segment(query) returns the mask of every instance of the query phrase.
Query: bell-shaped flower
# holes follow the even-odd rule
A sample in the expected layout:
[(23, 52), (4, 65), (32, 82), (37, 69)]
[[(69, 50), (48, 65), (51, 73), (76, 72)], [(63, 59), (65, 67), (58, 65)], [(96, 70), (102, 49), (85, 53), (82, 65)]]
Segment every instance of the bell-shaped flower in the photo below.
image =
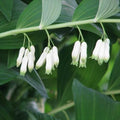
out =
[(45, 65), (46, 69), (46, 74), (48, 74), (52, 73), (52, 70), (54, 66), (53, 61), (52, 50), (49, 50), (51, 51), (47, 54), (46, 59), (46, 67)]
[(99, 52), (98, 59), (98, 64), (101, 65), (104, 61), (104, 55), (105, 47), (105, 43), (106, 42), (102, 41)]
[(28, 55), (28, 68), (29, 72), (33, 72), (32, 71), (34, 68), (34, 57), (32, 51), (30, 51)]
[(23, 57), (25, 50), (24, 46), (23, 48), (22, 46), (19, 51), (19, 54), (17, 59), (16, 66), (19, 67), (21, 65)]
[(56, 46), (53, 46), (52, 50), (53, 62), (56, 67), (59, 65), (59, 61), (58, 50)]
[(105, 42), (105, 46), (104, 57), (104, 62), (108, 62), (108, 61), (110, 57), (110, 40), (108, 38), (103, 42)]
[(25, 51), (25, 54), (22, 60), (22, 63), (20, 69), (20, 75), (24, 76), (26, 74), (27, 70), (28, 57), (29, 51), (27, 48)]
[(87, 55), (87, 43), (86, 42), (82, 42), (81, 47), (80, 59), (80, 63), (79, 67), (86, 67)]
[(35, 48), (32, 44), (30, 47), (30, 50), (35, 61)]
[(96, 43), (95, 47), (92, 54), (92, 59), (98, 60), (100, 48), (101, 48), (102, 40), (100, 38)]
[(80, 55), (80, 49), (81, 45), (80, 47), (80, 41), (76, 41), (73, 48), (72, 53), (72, 64), (77, 66), (78, 64), (79, 59)]
[(36, 64), (36, 69), (38, 69), (45, 63), (46, 57), (49, 51), (49, 47), (45, 47), (44, 51), (43, 52), (39, 58)]

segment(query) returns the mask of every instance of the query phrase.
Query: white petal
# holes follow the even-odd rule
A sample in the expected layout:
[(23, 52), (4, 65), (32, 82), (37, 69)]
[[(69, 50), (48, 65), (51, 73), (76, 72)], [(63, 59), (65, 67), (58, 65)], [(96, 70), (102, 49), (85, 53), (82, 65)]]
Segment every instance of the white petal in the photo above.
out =
[(16, 66), (19, 67), (22, 62), (23, 54), (24, 56), (25, 48), (23, 47), (21, 47), (19, 51), (19, 54), (17, 60)]
[(104, 56), (104, 61), (107, 62), (108, 62), (108, 61), (110, 57), (110, 41), (111, 40), (107, 39), (103, 42), (105, 42), (105, 49), (104, 53), (105, 51)]
[(56, 46), (55, 45), (52, 49), (53, 57), (53, 62), (56, 67), (57, 67), (59, 63), (58, 50)]
[(49, 47), (46, 47), (41, 55), (38, 60), (36, 64), (36, 69), (39, 69), (45, 62), (47, 54), (49, 51)]
[(80, 53), (80, 41), (76, 41), (73, 48), (72, 53), (72, 64), (77, 66), (78, 64)]
[(34, 68), (34, 57), (32, 53), (33, 52), (29, 52), (28, 59), (28, 68), (29, 72), (33, 72), (32, 71)]
[(80, 58), (83, 62), (86, 61), (87, 57), (87, 46), (86, 42), (83, 42), (81, 45), (81, 54)]
[(49, 52), (46, 57), (46, 74), (50, 74), (52, 71), (53, 65), (52, 60), (52, 56), (51, 52)]
[(102, 41), (100, 38), (96, 43), (95, 47), (92, 54), (92, 59), (98, 60), (99, 52), (101, 47)]
[(22, 63), (20, 69), (20, 75), (24, 76), (27, 71), (27, 67), (28, 59), (29, 50), (27, 48), (25, 51), (25, 54), (22, 60)]
[(80, 62), (79, 67), (81, 67), (84, 68), (82, 67), (86, 68), (86, 61), (87, 60), (83, 61), (81, 59), (80, 57)]
[(105, 42), (103, 41), (100, 48), (98, 61), (99, 65), (101, 65), (103, 63), (104, 59), (105, 46)]
[(34, 60), (35, 62), (35, 48), (32, 44), (32, 46), (30, 46), (30, 50), (32, 53)]

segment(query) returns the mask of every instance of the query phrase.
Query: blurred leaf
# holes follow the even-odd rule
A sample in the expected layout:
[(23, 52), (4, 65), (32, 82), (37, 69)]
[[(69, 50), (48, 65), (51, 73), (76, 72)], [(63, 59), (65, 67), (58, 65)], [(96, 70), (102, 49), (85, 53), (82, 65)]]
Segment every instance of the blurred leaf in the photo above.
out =
[(56, 21), (56, 20), (59, 16), (61, 11), (62, 4), (61, 6), (61, 0), (42, 0), (42, 13), (41, 20), (40, 24), (42, 27), (47, 26), (51, 24)]
[(77, 4), (75, 0), (62, 0), (62, 8), (61, 13), (57, 21), (55, 22), (59, 23), (66, 22), (70, 22), (72, 19), (73, 14), (77, 6)]
[(42, 4), (42, 0), (33, 0), (25, 9), (20, 16), (17, 23), (17, 28), (23, 28), (32, 26), (36, 26), (39, 25), (41, 17)]
[(106, 96), (101, 94), (98, 92), (91, 89), (87, 88), (81, 84), (76, 80), (74, 80), (72, 90), (73, 90), (73, 94), (75, 103), (76, 113), (76, 120), (118, 120), (120, 117), (120, 103), (116, 102), (113, 101), (113, 100)]
[(13, 1), (14, 0), (0, 0), (0, 10), (4, 15), (7, 19), (9, 22), (10, 20), (12, 15)]
[(73, 16), (73, 21), (81, 20), (85, 20), (94, 18), (97, 12), (99, 3), (99, 0), (85, 0), (81, 1), (79, 5), (76, 9)]
[(104, 19), (102, 18), (107, 18), (116, 14), (120, 11), (119, 4), (119, 0), (100, 0), (99, 3), (99, 5), (97, 13), (95, 18), (97, 19), (95, 20)]
[[(47, 94), (46, 90), (42, 81), (39, 75), (36, 70), (32, 70), (34, 71), (32, 73), (28, 73), (24, 76), (26, 77), (19, 76), (21, 75), (17, 76), (17, 78), (25, 81), (29, 84), (39, 92), (41, 96), (47, 98), (48, 97)], [(17, 74), (19, 74), (18, 72)]]
[(3, 65), (0, 65), (0, 85), (2, 85), (12, 80), (15, 80), (16, 76), (16, 73), (12, 70), (6, 69), (8, 68)]
[[(14, 0), (13, 10), (12, 15), (11, 21), (9, 22), (6, 20), (4, 16), (0, 13), (0, 32), (8, 31), (9, 30), (17, 28), (16, 27), (17, 20), (19, 16), (25, 7), (27, 5), (22, 2), (23, 1), (18, 0)], [(1, 38), (0, 41), (2, 40)]]
[(18, 55), (18, 51), (16, 50), (9, 50), (8, 52), (8, 56), (7, 67), (10, 68), (14, 67), (16, 64), (17, 57)]
[(115, 89), (120, 89), (119, 87), (120, 85), (120, 73), (119, 75), (120, 71), (120, 60), (119, 62), (120, 58), (120, 51), (119, 53), (114, 64), (114, 66), (111, 73), (109, 83), (108, 90), (115, 90), (113, 89), (117, 90)]

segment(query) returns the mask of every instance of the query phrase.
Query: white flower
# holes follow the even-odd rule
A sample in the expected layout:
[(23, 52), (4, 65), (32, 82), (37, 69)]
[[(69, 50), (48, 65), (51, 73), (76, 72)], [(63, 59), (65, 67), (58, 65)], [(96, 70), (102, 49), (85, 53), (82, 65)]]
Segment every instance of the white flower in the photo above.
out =
[(30, 47), (30, 50), (35, 61), (35, 48), (32, 44)]
[(17, 59), (16, 66), (19, 67), (22, 62), (23, 57), (25, 50), (24, 46), (23, 48), (22, 46), (19, 51), (19, 54)]
[(98, 62), (100, 66), (104, 61), (104, 55), (105, 47), (105, 43), (106, 42), (102, 41), (99, 52), (98, 57)]
[(46, 59), (46, 74), (50, 74), (52, 71), (53, 67), (54, 63), (53, 65), (52, 55), (52, 51), (50, 50), (51, 51), (47, 54)]
[(77, 66), (78, 64), (80, 53), (80, 41), (76, 41), (73, 48), (72, 53), (72, 64)]
[(92, 59), (98, 60), (100, 48), (101, 48), (102, 40), (100, 38), (96, 43), (95, 47), (92, 54)]
[(32, 71), (34, 68), (34, 57), (32, 51), (30, 51), (28, 55), (28, 68), (29, 72), (33, 72)]
[(45, 63), (46, 57), (49, 51), (49, 47), (45, 47), (44, 51), (43, 52), (39, 58), (36, 64), (36, 69), (38, 69)]
[(107, 39), (103, 42), (105, 42), (105, 46), (104, 57), (104, 62), (108, 62), (108, 61), (110, 57), (110, 41), (111, 40)]
[(52, 54), (53, 57), (53, 64), (57, 67), (59, 63), (58, 50), (56, 46), (53, 46), (52, 51), (53, 56)]
[(28, 59), (29, 50), (27, 48), (25, 51), (25, 54), (22, 60), (22, 62), (20, 70), (20, 75), (24, 76), (27, 71), (27, 67)]
[(82, 67), (86, 67), (87, 55), (87, 43), (86, 42), (82, 42), (81, 47), (80, 62), (80, 65), (78, 66)]

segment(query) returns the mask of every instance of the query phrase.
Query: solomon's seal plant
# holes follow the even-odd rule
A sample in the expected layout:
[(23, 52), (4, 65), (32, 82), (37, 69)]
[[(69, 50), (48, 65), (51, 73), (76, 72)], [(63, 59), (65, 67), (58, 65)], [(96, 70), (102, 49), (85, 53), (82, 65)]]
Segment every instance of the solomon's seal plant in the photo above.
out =
[(120, 43), (120, 0), (0, 0), (0, 120), (22, 120), (20, 119), (29, 120), (119, 120), (120, 116)]

